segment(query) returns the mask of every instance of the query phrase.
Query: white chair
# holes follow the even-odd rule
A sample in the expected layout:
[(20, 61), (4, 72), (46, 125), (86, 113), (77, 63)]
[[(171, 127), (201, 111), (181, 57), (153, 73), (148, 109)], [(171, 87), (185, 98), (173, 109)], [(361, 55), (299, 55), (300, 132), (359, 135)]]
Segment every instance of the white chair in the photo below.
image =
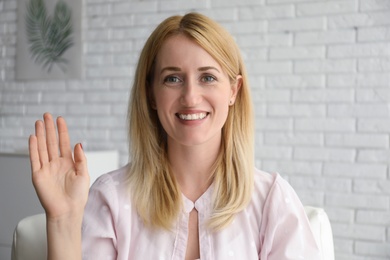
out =
[(319, 246), (322, 256), (322, 260), (335, 260), (334, 251), (333, 237), (331, 225), (328, 217), (325, 211), (321, 208), (313, 207), (309, 206), (305, 206), (305, 210), (309, 220), (311, 228), (315, 237), (316, 241)]
[[(47, 256), (46, 231), (46, 221), (44, 213), (38, 215), (30, 216), (25, 218), (20, 221), (15, 229), (12, 250), (12, 260), (44, 260)], [(322, 260), (334, 260), (334, 252), (332, 231), (330, 223), (327, 215), (323, 209), (307, 206), (304, 206), (312, 229), (323, 256)]]
[(12, 247), (11, 260), (43, 260), (47, 259), (46, 226), (46, 219), (45, 214), (39, 214), (31, 216), (25, 218), (20, 221), (15, 229), (14, 234)]

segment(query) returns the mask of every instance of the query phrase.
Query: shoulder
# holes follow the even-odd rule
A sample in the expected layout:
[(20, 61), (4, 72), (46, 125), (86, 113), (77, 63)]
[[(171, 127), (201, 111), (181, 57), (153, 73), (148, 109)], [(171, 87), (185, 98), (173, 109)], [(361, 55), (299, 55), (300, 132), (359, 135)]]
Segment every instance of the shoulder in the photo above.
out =
[(296, 193), (289, 183), (278, 173), (269, 173), (255, 168), (254, 175), (254, 188), (252, 198), (252, 203), (262, 208), (261, 210), (270, 206), (270, 205), (282, 205), (287, 202), (291, 202), (300, 204), (301, 203)]
[(127, 165), (118, 169), (104, 174), (97, 178), (95, 182), (93, 183), (91, 187), (91, 191), (98, 190), (115, 190), (119, 188), (123, 188), (126, 184), (127, 183), (128, 165)]

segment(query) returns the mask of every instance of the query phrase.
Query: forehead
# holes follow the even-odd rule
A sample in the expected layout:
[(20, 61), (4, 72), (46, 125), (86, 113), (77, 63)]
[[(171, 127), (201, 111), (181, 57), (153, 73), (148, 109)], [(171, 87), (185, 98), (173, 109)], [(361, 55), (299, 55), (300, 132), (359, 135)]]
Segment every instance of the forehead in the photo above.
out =
[(212, 65), (221, 68), (217, 61), (203, 48), (194, 40), (184, 35), (181, 34), (177, 35), (171, 36), (165, 40), (156, 56), (156, 66), (160, 67), (163, 66), (183, 66), (187, 65), (208, 66)]

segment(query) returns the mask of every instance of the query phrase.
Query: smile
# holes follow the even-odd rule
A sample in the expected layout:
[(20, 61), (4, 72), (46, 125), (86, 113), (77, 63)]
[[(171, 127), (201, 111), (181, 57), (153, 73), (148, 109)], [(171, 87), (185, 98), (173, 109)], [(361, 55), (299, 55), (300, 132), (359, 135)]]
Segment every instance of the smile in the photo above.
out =
[(204, 119), (207, 115), (207, 113), (198, 113), (194, 114), (177, 114), (178, 117), (183, 120), (199, 120)]

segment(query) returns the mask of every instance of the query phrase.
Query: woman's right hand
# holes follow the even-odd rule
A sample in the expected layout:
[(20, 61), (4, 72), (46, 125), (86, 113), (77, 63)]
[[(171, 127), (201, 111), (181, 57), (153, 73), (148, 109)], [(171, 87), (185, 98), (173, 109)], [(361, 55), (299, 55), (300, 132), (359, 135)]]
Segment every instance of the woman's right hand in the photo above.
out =
[(68, 131), (65, 120), (61, 117), (57, 117), (58, 139), (54, 122), (51, 114), (45, 113), (42, 120), (35, 121), (35, 135), (31, 135), (29, 139), (29, 150), (32, 173), (32, 181), (40, 201), (45, 210), (47, 219), (56, 221), (61, 219), (72, 218), (80, 219), (82, 217), (88, 196), (89, 186), (89, 177), (86, 158), (83, 151), (81, 144), (77, 144), (74, 148), (74, 158), (73, 160)]

